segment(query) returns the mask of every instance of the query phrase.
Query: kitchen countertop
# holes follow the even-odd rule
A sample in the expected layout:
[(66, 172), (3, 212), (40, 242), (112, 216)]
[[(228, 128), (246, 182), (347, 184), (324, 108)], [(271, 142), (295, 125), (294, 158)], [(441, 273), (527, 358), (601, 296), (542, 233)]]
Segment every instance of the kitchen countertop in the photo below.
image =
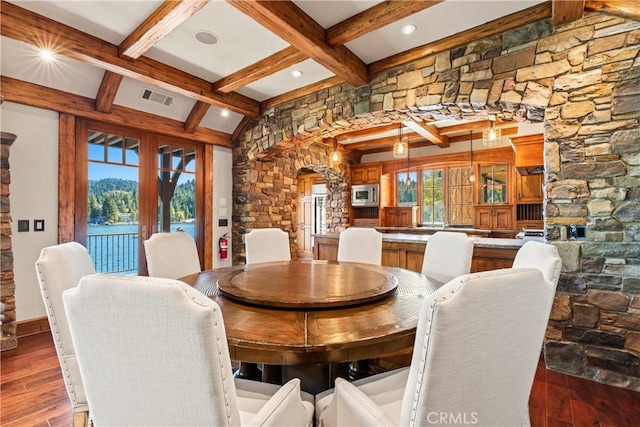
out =
[[(526, 241), (525, 239), (488, 238), (472, 236), (470, 236), (474, 241), (474, 246), (485, 248), (493, 248), (516, 249), (520, 248)], [(400, 233), (383, 233), (383, 242), (400, 243), (427, 243), (431, 235), (420, 234)], [(328, 233), (326, 234), (313, 234), (314, 237), (340, 238), (338, 233)]]

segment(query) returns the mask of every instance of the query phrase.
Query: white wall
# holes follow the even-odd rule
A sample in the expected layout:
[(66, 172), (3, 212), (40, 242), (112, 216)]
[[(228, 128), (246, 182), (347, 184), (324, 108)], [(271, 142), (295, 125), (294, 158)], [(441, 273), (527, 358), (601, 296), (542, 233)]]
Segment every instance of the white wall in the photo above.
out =
[[(213, 152), (213, 268), (232, 266), (231, 238), (232, 208), (232, 169), (233, 161), (232, 150), (228, 148), (215, 146)], [(228, 232), (228, 257), (223, 260), (219, 258), (218, 239)], [(227, 227), (222, 227), (218, 226), (218, 219), (227, 219)]]
[[(11, 174), (10, 199), (12, 221), (12, 237), (16, 291), (16, 315), (18, 321), (46, 316), (45, 310), (36, 276), (34, 264), (38, 257), (42, 248), (57, 244), (58, 238), (58, 113), (4, 101), (0, 108), (0, 130), (18, 135), (10, 150), (10, 170)], [(17, 233), (17, 225), (20, 218), (29, 220), (30, 231)], [(34, 232), (33, 219), (45, 219), (45, 228), (44, 232)]]

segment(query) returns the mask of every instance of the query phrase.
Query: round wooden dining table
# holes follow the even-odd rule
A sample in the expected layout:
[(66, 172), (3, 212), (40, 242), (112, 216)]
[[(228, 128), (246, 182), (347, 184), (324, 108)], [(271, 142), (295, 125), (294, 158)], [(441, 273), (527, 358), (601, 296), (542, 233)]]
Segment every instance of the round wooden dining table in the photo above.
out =
[(417, 323), (426, 298), (437, 289), (425, 276), (409, 270), (368, 264), (316, 260), (262, 263), (209, 270), (180, 279), (211, 298), (221, 307), (231, 358), (238, 361), (277, 365), (329, 364), (375, 358), (411, 347), (414, 342)]

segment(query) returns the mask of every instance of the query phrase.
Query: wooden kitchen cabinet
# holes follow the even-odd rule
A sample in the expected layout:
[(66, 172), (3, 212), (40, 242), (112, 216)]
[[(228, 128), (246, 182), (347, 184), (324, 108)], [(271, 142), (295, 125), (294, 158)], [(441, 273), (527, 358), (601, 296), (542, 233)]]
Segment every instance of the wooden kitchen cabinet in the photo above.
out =
[(512, 219), (513, 213), (512, 206), (476, 206), (474, 210), (475, 212), (475, 218), (474, 227), (479, 229), (500, 230), (513, 230), (513, 223)]
[(351, 185), (368, 184), (379, 184), (382, 171), (382, 167), (380, 163), (373, 163), (369, 164), (365, 164), (351, 165)]
[(418, 220), (418, 206), (403, 206), (401, 207), (384, 207), (384, 225), (387, 227), (416, 227)]
[(518, 173), (516, 174), (515, 193), (516, 203), (522, 203), (526, 204), (531, 203), (543, 203), (543, 189), (542, 185), (543, 181), (543, 174), (525, 175), (521, 175)]

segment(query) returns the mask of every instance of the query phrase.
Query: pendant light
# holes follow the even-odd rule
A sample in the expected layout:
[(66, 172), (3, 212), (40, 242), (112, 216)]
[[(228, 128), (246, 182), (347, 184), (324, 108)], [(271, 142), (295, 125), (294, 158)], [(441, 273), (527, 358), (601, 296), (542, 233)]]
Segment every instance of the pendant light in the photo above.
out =
[(333, 151), (331, 152), (330, 159), (330, 165), (334, 168), (338, 168), (341, 162), (341, 154), (337, 149), (337, 139), (335, 136), (333, 139)]
[(470, 150), (470, 171), (469, 180), (471, 183), (475, 182), (474, 168), (473, 165), (473, 144), (472, 131), (470, 131), (470, 138), (469, 142)]
[(393, 154), (394, 158), (404, 158), (408, 156), (408, 143), (405, 141), (403, 141), (402, 134), (402, 124), (400, 124), (399, 129), (399, 137), (398, 142), (394, 143), (393, 148)]
[(486, 147), (490, 147), (495, 146), (500, 144), (501, 140), (501, 129), (495, 127), (495, 116), (490, 114), (489, 119), (490, 125), (489, 129), (483, 130), (483, 145)]
[(407, 172), (406, 187), (408, 191), (411, 185), (410, 170), (410, 159), (409, 146), (408, 142), (409, 141), (405, 142), (406, 146), (407, 167)]

